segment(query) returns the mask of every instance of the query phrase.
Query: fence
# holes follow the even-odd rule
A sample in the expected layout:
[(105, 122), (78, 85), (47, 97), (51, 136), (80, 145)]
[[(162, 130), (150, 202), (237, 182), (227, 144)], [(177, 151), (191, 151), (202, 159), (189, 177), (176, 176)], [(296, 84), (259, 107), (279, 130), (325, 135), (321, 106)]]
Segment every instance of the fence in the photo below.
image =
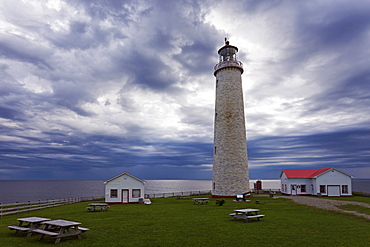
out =
[(48, 200), (33, 202), (30, 201), (21, 203), (18, 202), (10, 204), (4, 204), (0, 203), (0, 218), (4, 215), (13, 214), (18, 214), (22, 212), (29, 212), (35, 210), (39, 210), (44, 208), (48, 208), (58, 206), (84, 201), (95, 200), (101, 199), (104, 197), (70, 197), (72, 198), (56, 199)]
[(181, 196), (187, 196), (200, 195), (204, 195), (211, 194), (211, 190), (207, 190), (209, 191), (197, 191), (179, 192), (163, 193), (149, 194), (145, 194), (145, 198), (157, 198)]

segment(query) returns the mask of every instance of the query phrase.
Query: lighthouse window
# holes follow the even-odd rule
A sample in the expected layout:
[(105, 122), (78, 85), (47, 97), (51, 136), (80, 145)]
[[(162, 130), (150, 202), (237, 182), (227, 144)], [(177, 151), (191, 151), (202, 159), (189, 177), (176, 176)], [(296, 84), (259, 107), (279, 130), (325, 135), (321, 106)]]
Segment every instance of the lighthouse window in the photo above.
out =
[(216, 155), (216, 147), (214, 147), (214, 152)]
[(217, 113), (215, 113), (215, 121), (217, 121)]
[(216, 80), (216, 87), (218, 87), (218, 80)]

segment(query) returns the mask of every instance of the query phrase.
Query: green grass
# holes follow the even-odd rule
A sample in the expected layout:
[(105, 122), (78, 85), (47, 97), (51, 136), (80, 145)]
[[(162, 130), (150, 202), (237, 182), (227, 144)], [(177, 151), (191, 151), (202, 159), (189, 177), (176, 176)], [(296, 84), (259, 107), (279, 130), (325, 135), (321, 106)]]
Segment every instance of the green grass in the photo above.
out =
[(364, 202), (370, 204), (370, 197), (359, 196), (345, 197), (319, 197), (313, 196), (313, 197), (321, 199), (329, 199), (334, 200), (349, 201)]
[[(100, 212), (88, 212), (86, 208), (90, 202), (84, 202), (16, 215), (3, 216), (0, 220), (0, 246), (49, 246), (54, 245), (53, 239), (47, 236), (39, 242), (37, 235), (27, 238), (24, 233), (15, 234), (6, 227), (17, 223), (17, 218), (33, 216), (45, 217), (53, 219), (63, 219), (81, 222), (83, 227), (87, 227), (91, 230), (83, 234), (83, 239), (79, 240), (75, 237), (64, 238), (58, 245), (65, 246), (368, 246), (370, 239), (370, 220), (344, 213), (321, 210), (297, 204), (288, 199), (278, 198), (252, 198), (252, 202), (233, 202), (232, 199), (226, 199), (226, 203), (222, 206), (215, 205), (215, 199), (211, 199), (209, 205), (194, 205), (190, 199), (162, 198), (152, 199), (152, 205), (133, 204), (125, 205), (112, 205), (108, 211)], [(229, 214), (239, 208), (258, 208), (265, 217), (259, 221), (255, 220), (248, 223), (241, 221), (233, 221)], [(258, 204), (252, 203), (256, 199), (267, 204)]]
[(337, 206), (340, 208), (345, 210), (356, 211), (360, 213), (366, 214), (370, 215), (370, 208), (365, 207), (357, 205), (353, 205), (349, 204), (347, 205)]

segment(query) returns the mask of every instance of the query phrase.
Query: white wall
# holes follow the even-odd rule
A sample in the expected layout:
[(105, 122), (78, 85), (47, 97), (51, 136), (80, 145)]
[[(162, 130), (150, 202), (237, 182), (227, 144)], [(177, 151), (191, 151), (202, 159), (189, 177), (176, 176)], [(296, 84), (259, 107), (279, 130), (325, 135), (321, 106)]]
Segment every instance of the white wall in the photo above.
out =
[[(306, 194), (311, 195), (313, 191), (312, 188), (311, 184), (313, 184), (313, 187), (315, 187), (314, 182), (312, 179), (304, 178), (296, 178), (284, 179), (286, 178), (285, 176), (283, 180), (282, 178), (282, 184), (286, 185), (286, 191), (282, 191), (287, 194), (292, 194), (292, 185), (295, 185), (296, 187), (296, 193), (299, 194)], [(306, 185), (306, 190), (307, 191), (303, 192), (302, 187), (302, 185)]]
[[(317, 177), (316, 182), (316, 194), (321, 192), (320, 191), (320, 185), (336, 185), (340, 186), (340, 195), (347, 196), (345, 195), (351, 196), (352, 194), (352, 188), (351, 177), (338, 171), (333, 169)], [(342, 185), (348, 185), (348, 194), (342, 194)], [(326, 186), (326, 193), (322, 195), (327, 195), (328, 189)]]
[[(139, 198), (144, 198), (144, 184), (143, 182), (132, 177), (128, 175), (125, 175), (118, 177), (115, 179), (110, 181), (105, 184), (105, 200), (106, 202), (115, 203), (121, 203), (122, 201), (122, 191), (123, 189), (127, 189), (129, 194), (129, 201), (130, 203), (139, 201)], [(132, 190), (134, 189), (140, 189), (141, 193), (140, 197), (132, 197)], [(117, 189), (118, 194), (116, 198), (110, 198), (110, 193), (111, 189)]]

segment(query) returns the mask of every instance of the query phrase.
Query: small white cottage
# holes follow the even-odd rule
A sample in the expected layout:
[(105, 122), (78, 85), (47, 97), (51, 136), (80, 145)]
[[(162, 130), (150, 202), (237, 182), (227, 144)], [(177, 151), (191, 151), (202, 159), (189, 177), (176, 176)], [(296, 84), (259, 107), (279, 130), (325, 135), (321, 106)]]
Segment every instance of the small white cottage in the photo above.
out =
[(144, 198), (144, 193), (145, 181), (136, 177), (126, 172), (118, 175), (104, 182), (105, 186), (105, 202), (109, 204), (120, 204), (135, 203), (139, 203), (139, 198)]
[(338, 169), (331, 167), (332, 168), (312, 169), (283, 169), (280, 176), (281, 180), (281, 190), (282, 194), (289, 195), (306, 195), (329, 196), (352, 196), (352, 176)]

